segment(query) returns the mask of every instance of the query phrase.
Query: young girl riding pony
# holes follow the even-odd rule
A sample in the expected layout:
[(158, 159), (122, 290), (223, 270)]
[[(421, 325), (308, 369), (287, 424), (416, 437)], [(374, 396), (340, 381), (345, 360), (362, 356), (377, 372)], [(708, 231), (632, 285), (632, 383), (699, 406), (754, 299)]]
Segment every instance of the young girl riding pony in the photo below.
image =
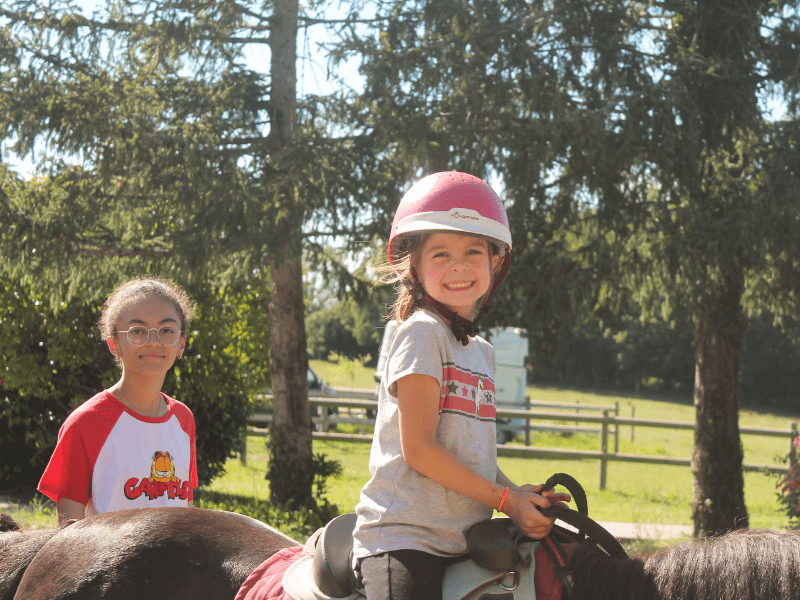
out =
[(539, 512), (552, 502), (570, 499), (566, 494), (541, 493), (542, 486), (516, 485), (498, 468), (496, 448), (495, 350), (478, 335), (478, 324), (489, 307), (490, 298), (506, 274), (512, 242), (505, 207), (495, 192), (482, 179), (460, 172), (440, 172), (425, 177), (410, 188), (401, 201), (392, 223), (384, 280), (400, 284), (391, 315), (399, 322), (380, 384), (377, 418), (370, 459), (371, 477), (362, 490), (356, 512), (358, 516), (354, 539), (354, 556), (368, 599), (440, 599), (444, 569), (449, 558), (466, 554), (466, 532), (473, 524), (490, 518), (494, 508), (508, 515), (525, 535), (540, 539), (549, 533), (553, 520)]

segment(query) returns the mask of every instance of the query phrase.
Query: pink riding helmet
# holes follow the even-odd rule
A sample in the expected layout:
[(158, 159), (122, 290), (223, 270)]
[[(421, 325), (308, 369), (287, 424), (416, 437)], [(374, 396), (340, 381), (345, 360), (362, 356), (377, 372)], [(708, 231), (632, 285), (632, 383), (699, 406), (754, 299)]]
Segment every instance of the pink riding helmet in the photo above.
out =
[(492, 188), (481, 179), (470, 174), (452, 171), (431, 174), (418, 181), (405, 194), (396, 211), (391, 230), (388, 249), (389, 261), (393, 265), (402, 253), (402, 245), (396, 240), (423, 233), (440, 232), (462, 233), (484, 237), (496, 245), (504, 262), (508, 260), (508, 253), (512, 245), (508, 219), (504, 205)]

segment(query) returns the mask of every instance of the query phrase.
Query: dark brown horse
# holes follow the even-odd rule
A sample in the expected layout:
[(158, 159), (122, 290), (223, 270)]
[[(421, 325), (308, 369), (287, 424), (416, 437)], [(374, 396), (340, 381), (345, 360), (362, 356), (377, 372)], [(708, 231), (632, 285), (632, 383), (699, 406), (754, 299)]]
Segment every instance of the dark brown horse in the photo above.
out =
[[(231, 600), (249, 573), (278, 550), (298, 543), (277, 531), (248, 517), (219, 511), (168, 508), (119, 511), (88, 518), (62, 529), (25, 532), (11, 531), (16, 525), (8, 518), (0, 524), (0, 556), (0, 600), (44, 600), (113, 598), (119, 600), (161, 597), (173, 600)], [(715, 540), (681, 544), (641, 559), (612, 557), (592, 547), (578, 547), (570, 560), (575, 579), (572, 600), (797, 600), (800, 596), (800, 531), (739, 530)]]
[[(263, 523), (245, 516), (227, 512), (188, 508), (123, 510), (90, 517), (60, 529), (26, 532), (11, 531), (0, 534), (0, 600), (52, 600), (110, 598), (117, 600), (139, 600), (152, 597), (167, 598), (171, 600), (232, 600), (247, 576), (266, 559), (282, 548), (297, 545), (295, 541)], [(0, 528), (13, 529), (12, 521), (0, 521)]]

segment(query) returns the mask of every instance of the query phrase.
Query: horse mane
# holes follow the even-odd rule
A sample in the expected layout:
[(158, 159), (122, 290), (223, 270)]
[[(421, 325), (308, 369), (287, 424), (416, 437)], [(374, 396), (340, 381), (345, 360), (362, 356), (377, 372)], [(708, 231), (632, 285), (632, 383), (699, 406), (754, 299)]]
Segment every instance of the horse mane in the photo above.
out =
[(792, 600), (800, 597), (800, 531), (784, 531), (743, 529), (734, 531), (717, 538), (683, 543), (643, 558), (611, 558), (595, 548), (583, 547), (576, 550), (571, 561), (575, 582), (572, 600), (589, 599), (604, 600)]
[(575, 549), (570, 560), (569, 568), (573, 575), (573, 590), (568, 599), (573, 600), (661, 600), (662, 596), (658, 592), (653, 577), (645, 572), (644, 562), (639, 558), (615, 557), (609, 556), (596, 547), (579, 543)]
[(4, 513), (0, 513), (0, 600), (11, 600), (14, 596), (20, 581), (27, 567), (38, 552), (60, 529), (23, 530), (10, 516)]

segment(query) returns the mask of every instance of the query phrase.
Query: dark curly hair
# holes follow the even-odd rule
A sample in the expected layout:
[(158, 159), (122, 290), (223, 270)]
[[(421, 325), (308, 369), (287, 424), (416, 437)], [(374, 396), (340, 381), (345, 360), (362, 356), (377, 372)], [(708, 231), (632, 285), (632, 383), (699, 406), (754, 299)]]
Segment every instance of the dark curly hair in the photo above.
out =
[(169, 280), (154, 276), (134, 278), (116, 287), (110, 296), (106, 299), (98, 322), (98, 326), (102, 339), (116, 336), (117, 323), (121, 312), (134, 301), (143, 298), (158, 298), (173, 306), (180, 317), (181, 323), (181, 330), (186, 334), (194, 314), (195, 305), (183, 289)]

